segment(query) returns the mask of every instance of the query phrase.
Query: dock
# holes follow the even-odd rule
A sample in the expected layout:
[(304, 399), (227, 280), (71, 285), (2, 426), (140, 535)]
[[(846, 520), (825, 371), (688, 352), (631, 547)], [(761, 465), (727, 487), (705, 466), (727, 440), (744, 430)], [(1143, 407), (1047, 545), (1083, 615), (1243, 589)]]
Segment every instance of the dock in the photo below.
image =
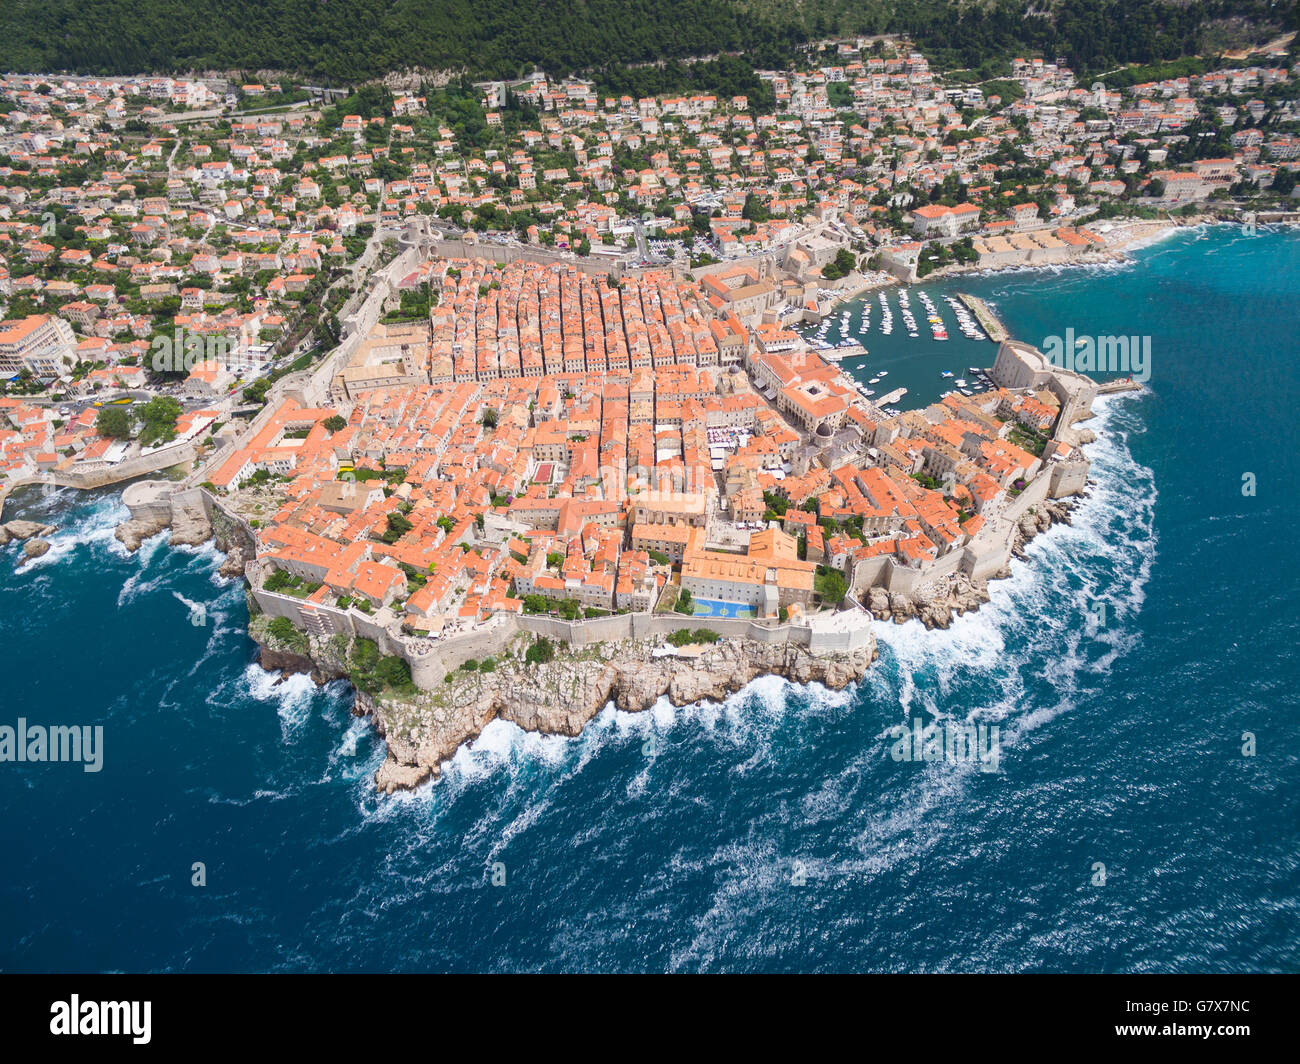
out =
[(965, 293), (957, 293), (958, 297), (972, 312), (990, 340), (999, 344), (1009, 338), (1009, 333), (985, 301)]
[(811, 349), (820, 357), (827, 362), (837, 363), (847, 359), (864, 357), (868, 353), (866, 348), (860, 344), (842, 347), (838, 346), (824, 349), (818, 348)]
[(875, 400), (876, 404), (880, 406), (889, 406), (898, 402), (907, 392), (907, 388), (898, 388)]

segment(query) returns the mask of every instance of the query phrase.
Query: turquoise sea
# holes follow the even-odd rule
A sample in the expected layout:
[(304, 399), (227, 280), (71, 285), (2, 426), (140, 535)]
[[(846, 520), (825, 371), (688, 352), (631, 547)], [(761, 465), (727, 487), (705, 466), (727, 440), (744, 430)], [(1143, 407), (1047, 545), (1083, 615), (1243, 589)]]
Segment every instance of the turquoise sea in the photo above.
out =
[[(1150, 390), (1101, 403), (1092, 492), (1073, 522), (1037, 538), (986, 607), (943, 632), (878, 624), (882, 658), (861, 685), (839, 694), (763, 679), (721, 705), (602, 713), (579, 738), (538, 737), (497, 722), (429, 788), (384, 800), (370, 781), (384, 754), (368, 723), (351, 717), (347, 686), (276, 681), (254, 664), (242, 589), (218, 576), (212, 549), (171, 550), (157, 539), (129, 558), (111, 534), (124, 512), (116, 493), (22, 492), (4, 516), (39, 516), (61, 526), (49, 555), (16, 574), (17, 547), (0, 549), (0, 639), (5, 665), (1, 721), (104, 726), (104, 770), (87, 774), (75, 765), (0, 764), (0, 969), (6, 970), (1293, 971), (1300, 967), (1300, 577), (1294, 563), (1298, 470), (1300, 233), (1219, 228), (1180, 231), (1120, 267), (1006, 274), (923, 285), (935, 298), (959, 289), (989, 298), (1015, 335), (1151, 335)], [(890, 727), (918, 718), (996, 721), (1001, 731), (1000, 770), (890, 760)], [(904, 406), (938, 395), (940, 347), (923, 337), (869, 357), (891, 360), (890, 387), (916, 385)], [(206, 886), (191, 885), (194, 863), (205, 864)], [(190, 624), (194, 604), (205, 606), (207, 624)]]

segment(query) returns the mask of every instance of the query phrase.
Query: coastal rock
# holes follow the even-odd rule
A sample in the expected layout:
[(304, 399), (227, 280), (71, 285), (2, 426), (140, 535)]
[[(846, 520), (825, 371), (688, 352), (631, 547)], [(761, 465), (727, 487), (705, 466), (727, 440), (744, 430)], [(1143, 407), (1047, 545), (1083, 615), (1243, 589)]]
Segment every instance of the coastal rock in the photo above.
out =
[(429, 767), (403, 764), (390, 757), (378, 770), (375, 777), (377, 789), (389, 795), (400, 789), (414, 789), (431, 777), (432, 771)]
[(889, 613), (894, 621), (901, 624), (915, 615), (915, 609), (911, 599), (900, 593), (891, 593), (888, 600), (889, 604)]
[(20, 568), (26, 563), (44, 555), (50, 550), (50, 543), (44, 539), (34, 538), (27, 541), (24, 546), (23, 551), (16, 568)]
[(1078, 505), (1079, 497), (1067, 499), (1048, 500), (1023, 515), (1017, 524), (1012, 545), (1012, 556), (1023, 559), (1025, 556), (1023, 548), (1034, 536), (1046, 530), (1056, 523), (1070, 524), (1073, 510)]
[(50, 535), (56, 530), (56, 526), (25, 520), (13, 520), (2, 526), (7, 538), (3, 542), (20, 541)]
[(144, 540), (158, 534), (167, 528), (169, 524), (165, 519), (157, 518), (132, 518), (119, 524), (115, 530), (115, 536), (126, 548), (130, 552), (134, 552), (139, 549)]
[(212, 538), (213, 534), (212, 526), (201, 507), (185, 507), (175, 506), (173, 512), (169, 544), (173, 546), (180, 545), (197, 546)]
[(891, 593), (880, 587), (873, 587), (864, 592), (863, 601), (869, 612), (878, 620), (892, 620), (900, 624), (910, 619), (917, 618), (928, 628), (947, 628), (956, 616), (977, 608), (990, 599), (987, 581), (971, 579), (967, 574), (959, 572), (937, 583), (921, 585), (908, 596), (898, 592)]
[(455, 671), (446, 691), (420, 692), (411, 696), (374, 698), (358, 691), (354, 714), (373, 716), (376, 729), (386, 740), (390, 756), (374, 777), (378, 789), (386, 793), (417, 785), (439, 774), (441, 765), (464, 743), (472, 742), (493, 719), (505, 719), (528, 731), (574, 736), (610, 702), (627, 711), (644, 711), (665, 696), (675, 705), (722, 700), (761, 675), (776, 674), (800, 684), (819, 683), (836, 691), (861, 678), (876, 655), (874, 643), (844, 654), (816, 655), (799, 646), (743, 640), (725, 640), (678, 657), (652, 657), (653, 643), (619, 643), (578, 649), (547, 664), (524, 664), (517, 656), (504, 656), (493, 673)]
[(284, 674), (304, 673), (312, 675), (314, 680), (319, 671), (314, 661), (309, 657), (301, 654), (275, 649), (262, 645), (259, 652), (259, 663), (266, 671), (278, 671)]
[(250, 627), (250, 634), (259, 644), (259, 663), (266, 671), (279, 672), (283, 675), (308, 674), (316, 684), (321, 685), (347, 676), (346, 667), (331, 656), (308, 644), (309, 653), (302, 652), (298, 649), (276, 644), (263, 627), (256, 625)]
[(219, 574), (231, 578), (239, 578), (243, 576), (246, 562), (242, 547), (234, 544), (224, 559), (218, 569)]
[(880, 619), (886, 619), (883, 615), (889, 613), (889, 593), (882, 587), (872, 587), (868, 593), (867, 609)]

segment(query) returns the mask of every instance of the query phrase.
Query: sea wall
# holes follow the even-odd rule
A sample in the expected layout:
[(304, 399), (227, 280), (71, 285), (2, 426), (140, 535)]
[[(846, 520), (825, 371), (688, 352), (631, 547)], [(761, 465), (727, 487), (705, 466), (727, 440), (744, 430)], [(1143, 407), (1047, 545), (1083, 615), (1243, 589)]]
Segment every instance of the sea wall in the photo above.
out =
[(447, 674), (467, 661), (502, 655), (519, 632), (528, 633), (578, 648), (600, 643), (661, 640), (676, 630), (707, 628), (727, 638), (776, 646), (789, 644), (814, 654), (847, 653), (870, 645), (871, 637), (866, 623), (833, 627), (798, 624), (774, 624), (748, 620), (641, 613), (618, 615), (572, 622), (541, 615), (498, 615), (487, 624), (461, 634), (432, 639), (398, 637), (374, 618), (327, 603), (309, 603), (300, 597), (255, 587), (251, 593), (259, 609), (270, 616), (287, 618), (308, 633), (322, 638), (339, 635), (375, 640), (383, 653), (402, 657), (411, 668), (413, 681), (423, 690), (435, 690)]

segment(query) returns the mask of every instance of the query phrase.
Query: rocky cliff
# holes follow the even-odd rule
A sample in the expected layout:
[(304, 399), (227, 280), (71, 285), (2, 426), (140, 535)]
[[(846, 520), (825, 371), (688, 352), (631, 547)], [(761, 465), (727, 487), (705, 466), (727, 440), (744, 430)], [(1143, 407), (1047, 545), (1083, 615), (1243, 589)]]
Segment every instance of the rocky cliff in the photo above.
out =
[(1023, 547), (1034, 537), (1057, 523), (1069, 524), (1072, 512), (1087, 495), (1060, 500), (1048, 500), (1031, 509), (1022, 516), (1017, 526), (1012, 546), (1012, 554), (1022, 560), (1025, 556)]
[(141, 512), (118, 525), (115, 530), (115, 537), (131, 552), (136, 551), (144, 540), (170, 528), (169, 545), (198, 545), (212, 538), (214, 531), (201, 505), (194, 504), (184, 505), (173, 502), (169, 514), (155, 506)]
[(376, 775), (376, 786), (385, 793), (416, 786), (441, 772), (441, 763), (498, 717), (529, 731), (574, 736), (609, 703), (631, 712), (645, 711), (664, 695), (677, 707), (701, 701), (720, 701), (762, 675), (778, 675), (800, 684), (819, 683), (837, 691), (862, 677), (876, 655), (874, 643), (851, 653), (816, 656), (800, 646), (725, 639), (690, 657), (652, 657), (655, 643), (621, 642), (558, 652), (554, 662), (528, 665), (512, 653), (489, 673), (457, 671), (443, 690), (396, 698), (358, 694), (356, 712), (371, 714), (378, 732), (386, 738), (389, 756)]
[[(855, 652), (818, 655), (798, 646), (731, 639), (681, 652), (682, 656), (654, 656), (657, 641), (608, 642), (577, 648), (558, 646), (552, 662), (528, 664), (523, 657), (532, 637), (522, 633), (489, 671), (456, 669), (436, 691), (384, 691), (373, 695), (357, 690), (353, 713), (371, 717), (378, 734), (385, 739), (389, 756), (376, 775), (376, 787), (386, 793), (416, 786), (441, 774), (441, 765), (497, 717), (530, 731), (574, 736), (609, 703), (634, 713), (651, 707), (662, 695), (678, 706), (703, 701), (720, 701), (762, 675), (778, 675), (800, 684), (819, 683), (836, 691), (861, 678), (877, 655), (873, 641)], [(271, 670), (310, 673), (317, 682), (348, 676), (350, 649), (345, 639), (309, 637), (309, 652), (277, 643), (263, 618), (255, 618), (249, 633), (261, 646), (261, 664)]]
[(0, 546), (4, 546), (12, 542), (45, 537), (56, 531), (56, 526), (32, 521), (20, 520), (14, 520), (0, 526)]
[[(979, 607), (991, 597), (985, 580), (972, 580), (961, 572), (939, 583), (923, 585), (909, 595), (892, 593), (881, 587), (873, 587), (865, 593), (863, 603), (878, 620), (891, 620), (900, 624), (912, 619), (918, 619), (929, 629), (948, 627), (956, 616)], [(995, 575), (1004, 576), (1009, 575), (1005, 570)]]

